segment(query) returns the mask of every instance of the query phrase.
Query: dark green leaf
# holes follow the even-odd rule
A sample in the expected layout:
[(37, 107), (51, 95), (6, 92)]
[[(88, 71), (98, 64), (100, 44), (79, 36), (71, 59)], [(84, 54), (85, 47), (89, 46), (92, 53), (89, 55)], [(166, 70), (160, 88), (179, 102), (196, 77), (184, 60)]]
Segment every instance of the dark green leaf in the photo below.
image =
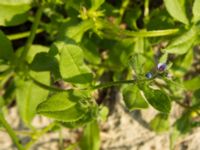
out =
[(123, 90), (123, 98), (127, 108), (131, 111), (135, 109), (147, 108), (148, 107), (148, 103), (146, 102), (144, 98), (141, 94), (141, 92), (137, 86), (135, 85), (130, 85), (126, 87)]
[(93, 120), (95, 121), (93, 121), (88, 124), (87, 125), (85, 129), (84, 128), (84, 133), (82, 137), (80, 142), (80, 146), (82, 150), (99, 150), (100, 148), (100, 134), (99, 127), (97, 121)]
[(153, 119), (152, 121), (151, 119), (150, 126), (154, 131), (155, 131), (159, 133), (165, 131), (167, 131), (168, 130), (170, 126), (168, 118), (168, 115), (161, 113), (157, 114)]
[(146, 98), (149, 103), (150, 104), (156, 109), (161, 112), (165, 113), (169, 113), (171, 109), (171, 102), (169, 98), (163, 91), (155, 89), (153, 89), (145, 85), (144, 85), (142, 89)]
[(11, 59), (13, 54), (13, 50), (12, 45), (8, 38), (4, 35), (4, 34), (0, 29), (0, 59), (10, 60)]

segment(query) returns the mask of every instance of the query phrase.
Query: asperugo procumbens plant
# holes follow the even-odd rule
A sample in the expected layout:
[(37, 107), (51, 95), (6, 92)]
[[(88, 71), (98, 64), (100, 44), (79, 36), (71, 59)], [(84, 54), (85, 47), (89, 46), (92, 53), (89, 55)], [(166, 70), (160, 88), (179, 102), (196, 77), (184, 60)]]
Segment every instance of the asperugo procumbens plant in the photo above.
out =
[[(174, 145), (174, 141), (180, 136), (187, 133), (200, 124), (198, 120), (200, 105), (200, 78), (198, 71), (194, 72), (196, 63), (198, 66), (199, 42), (200, 0), (166, 0), (155, 3), (149, 0), (137, 1), (125, 0), (121, 1), (103, 0), (65, 0), (0, 0), (0, 7), (0, 112), (0, 124), (2, 130), (6, 130), (19, 150), (30, 149), (39, 138), (48, 131), (60, 130), (64, 127), (71, 128), (84, 127), (84, 132), (80, 140), (65, 149), (74, 149), (78, 147), (84, 150), (100, 150), (100, 135), (99, 122), (105, 120), (109, 109), (104, 104), (104, 100), (97, 101), (97, 94), (103, 89), (116, 88), (123, 96), (124, 103), (130, 111), (147, 108), (151, 105), (159, 112), (149, 124), (154, 131), (161, 132), (170, 130), (171, 149)], [(5, 119), (6, 110), (16, 101), (20, 117), (24, 124), (29, 130), (26, 135), (31, 139), (26, 143), (21, 143), (17, 135), (21, 133), (12, 128)], [(36, 129), (32, 124), (32, 120), (37, 115), (42, 115), (52, 119), (52, 123), (42, 129)], [(181, 115), (173, 124), (168, 121), (170, 110), (174, 103), (178, 104), (185, 109)], [(30, 32), (26, 29), (31, 25)], [(17, 30), (14, 34), (13, 29)]]

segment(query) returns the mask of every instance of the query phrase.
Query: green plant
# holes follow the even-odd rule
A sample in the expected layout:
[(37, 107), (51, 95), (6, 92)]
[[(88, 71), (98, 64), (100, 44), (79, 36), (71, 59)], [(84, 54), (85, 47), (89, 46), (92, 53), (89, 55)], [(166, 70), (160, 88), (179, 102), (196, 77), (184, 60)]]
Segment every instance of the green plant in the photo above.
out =
[[(200, 4), (199, 0), (188, 1), (184, 0), (166, 0), (158, 6), (152, 6), (153, 2), (148, 0), (137, 2), (127, 0), (121, 1), (89, 0), (33, 0), (21, 0), (17, 1), (13, 0), (8, 1), (1, 0), (0, 5), (0, 25), (2, 28), (0, 35), (0, 122), (10, 135), (18, 149), (29, 149), (37, 139), (48, 131), (55, 129), (58, 130), (63, 127), (74, 128), (81, 127), (85, 127), (82, 138), (78, 144), (71, 145), (68, 149), (72, 149), (78, 146), (83, 149), (96, 150), (100, 148), (100, 139), (98, 122), (105, 119), (108, 113), (108, 109), (103, 102), (96, 102), (95, 93), (100, 91), (102, 88), (107, 89), (116, 86), (119, 92), (123, 94), (124, 103), (129, 110), (148, 108), (149, 105), (153, 106), (159, 112), (150, 123), (151, 128), (158, 132), (169, 130), (170, 125), (168, 118), (173, 102), (177, 103), (185, 109), (182, 115), (172, 126), (173, 130), (171, 137), (171, 147), (173, 147), (174, 141), (179, 135), (187, 133), (194, 127), (199, 126), (199, 122), (195, 120), (195, 116), (199, 116), (200, 103), (199, 102), (200, 78), (197, 73), (191, 73), (190, 69), (194, 61), (197, 50), (193, 50), (193, 46), (198, 46), (200, 35), (200, 14), (198, 10)], [(4, 109), (16, 98), (19, 114), (24, 124), (34, 133), (30, 135), (31, 141), (25, 145), (20, 144), (16, 134), (4, 118)], [(32, 124), (32, 119), (38, 114), (51, 118), (54, 120), (49, 126), (36, 132), (35, 128)], [(25, 27), (27, 22), (31, 23), (31, 30), (20, 33), (10, 34), (5, 30), (20, 26)], [(13, 47), (13, 40), (23, 40), (27, 37), (26, 44)], [(44, 34), (45, 40), (34, 45), (34, 40), (41, 38), (36, 34)], [(189, 98), (189, 104), (185, 102), (185, 93), (191, 93), (195, 96)], [(67, 87), (56, 86), (55, 82), (62, 82)], [(166, 43), (168, 43), (157, 51), (153, 50)], [(109, 77), (109, 80), (105, 78), (106, 73)]]

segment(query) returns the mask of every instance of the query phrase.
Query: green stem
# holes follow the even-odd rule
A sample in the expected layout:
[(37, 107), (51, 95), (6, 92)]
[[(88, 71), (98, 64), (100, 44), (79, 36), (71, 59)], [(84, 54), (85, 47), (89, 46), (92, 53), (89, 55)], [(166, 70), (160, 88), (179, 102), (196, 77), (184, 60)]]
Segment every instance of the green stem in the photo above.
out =
[[(24, 38), (29, 37), (30, 33), (30, 31), (28, 31), (26, 32), (18, 33), (10, 35), (9, 35), (6, 37), (10, 40), (16, 40)], [(43, 29), (37, 29), (36, 32), (36, 34), (40, 33), (44, 31)]]
[(123, 84), (133, 84), (137, 81), (135, 80), (123, 80), (121, 81), (109, 82), (97, 85), (93, 87), (92, 88), (92, 89), (96, 89), (107, 88), (113, 86), (115, 86)]
[(39, 7), (36, 13), (35, 19), (33, 25), (32, 24), (30, 35), (27, 41), (25, 47), (24, 45), (24, 50), (22, 52), (21, 56), (21, 60), (24, 60), (28, 52), (28, 51), (30, 48), (32, 44), (35, 37), (38, 26), (41, 18), (43, 9), (44, 9), (44, 5), (43, 5)]
[(122, 33), (119, 34), (125, 35), (123, 36), (134, 37), (153, 37), (166, 36), (175, 34), (179, 32), (179, 29), (165, 29), (167, 30), (163, 30), (147, 31), (141, 31), (137, 32), (125, 30), (120, 32)]
[(19, 150), (24, 150), (24, 149), (20, 143), (18, 138), (14, 131), (9, 124), (8, 124), (3, 115), (1, 111), (0, 114), (0, 121), (7, 131), (11, 138), (13, 142)]

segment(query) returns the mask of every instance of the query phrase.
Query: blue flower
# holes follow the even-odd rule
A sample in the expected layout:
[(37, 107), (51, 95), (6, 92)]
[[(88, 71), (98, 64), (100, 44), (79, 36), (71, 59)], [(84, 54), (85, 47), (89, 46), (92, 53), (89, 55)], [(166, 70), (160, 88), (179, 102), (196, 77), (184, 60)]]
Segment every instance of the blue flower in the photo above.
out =
[(165, 70), (167, 65), (164, 63), (160, 63), (157, 65), (157, 69), (160, 71), (164, 71)]
[(153, 76), (151, 72), (148, 72), (146, 75), (145, 74), (146, 78), (151, 79)]

